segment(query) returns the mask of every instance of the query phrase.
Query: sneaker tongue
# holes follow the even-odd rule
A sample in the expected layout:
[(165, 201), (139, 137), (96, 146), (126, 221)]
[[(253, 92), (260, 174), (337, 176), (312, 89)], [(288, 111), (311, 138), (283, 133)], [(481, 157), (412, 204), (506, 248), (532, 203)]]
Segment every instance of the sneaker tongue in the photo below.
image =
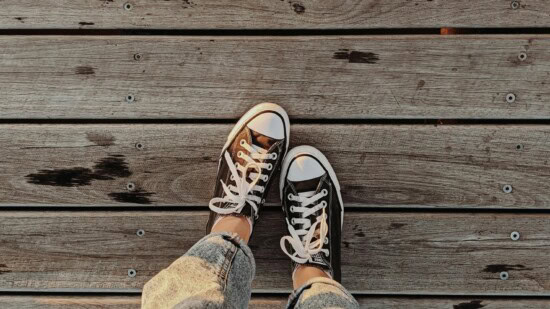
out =
[(254, 144), (252, 144), (251, 147), (258, 152), (259, 152), (260, 149), (264, 149), (263, 148)]
[(267, 149), (271, 148), (271, 147), (277, 140), (261, 134), (250, 129), (252, 146), (257, 150), (259, 148), (267, 150)]
[(328, 267), (328, 266), (324, 258), (323, 257), (322, 253), (317, 253), (311, 256), (312, 260), (310, 263), (313, 263), (318, 265), (325, 266), (327, 269)]
[(319, 188), (319, 184), (323, 176), (322, 176), (308, 180), (304, 180), (295, 182), (291, 182), (298, 193), (311, 191), (312, 192), (311, 196), (315, 194)]

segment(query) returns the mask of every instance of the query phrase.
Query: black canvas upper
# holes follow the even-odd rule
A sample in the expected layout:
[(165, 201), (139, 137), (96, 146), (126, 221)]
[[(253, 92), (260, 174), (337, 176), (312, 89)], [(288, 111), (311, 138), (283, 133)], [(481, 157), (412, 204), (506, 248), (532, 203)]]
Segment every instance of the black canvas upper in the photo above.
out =
[[(263, 206), (266, 196), (273, 181), (274, 175), (280, 169), (280, 165), (286, 152), (286, 139), (274, 139), (251, 130), (245, 124), (231, 142), (229, 146), (220, 156), (220, 160), (213, 197), (224, 197), (225, 193), (220, 182), (221, 179), (227, 185), (231, 184), (235, 185), (235, 181), (231, 179), (231, 172), (227, 162), (224, 158), (224, 152), (229, 153), (234, 164), (238, 162), (242, 167), (248, 163), (242, 158), (238, 157), (238, 152), (241, 151), (250, 156), (248, 150), (241, 146), (240, 141), (243, 140), (249, 145), (256, 145), (264, 149), (268, 150), (268, 153), (277, 153), (277, 159), (272, 159), (254, 160), (260, 163), (271, 163), (273, 166), (272, 170), (262, 169), (262, 175), (268, 175), (268, 179), (265, 183), (261, 178), (256, 185), (264, 186), (265, 188), (262, 193), (256, 191), (249, 193), (261, 197), (262, 202), (257, 203), (259, 211)], [(246, 216), (252, 218), (254, 224), (260, 213), (253, 213), (253, 208), (247, 203), (239, 214), (230, 214), (236, 216)], [(206, 233), (210, 232), (215, 221), (221, 215), (211, 210), (206, 229)], [(230, 202), (223, 205), (216, 205), (223, 208), (228, 208), (232, 206)], [(246, 172), (247, 174), (257, 172), (254, 168), (249, 168)], [(247, 182), (252, 182), (247, 177)], [(244, 176), (239, 173), (239, 176)]]
[[(323, 244), (323, 249), (328, 249), (328, 256), (321, 252), (314, 254), (309, 261), (304, 264), (321, 268), (328, 271), (332, 274), (334, 280), (339, 281), (341, 277), (340, 262), (341, 251), (340, 247), (341, 237), (341, 210), (343, 206), (340, 205), (335, 186), (330, 178), (329, 173), (325, 171), (325, 174), (320, 177), (304, 181), (295, 182), (285, 179), (283, 190), (283, 198), (282, 205), (284, 213), (290, 223), (293, 218), (300, 218), (304, 213), (290, 212), (290, 206), (301, 206), (299, 202), (295, 201), (289, 199), (289, 193), (295, 196), (302, 192), (307, 192), (312, 191), (316, 194), (326, 190), (328, 194), (317, 201), (312, 205), (306, 207), (312, 207), (324, 201), (327, 203), (325, 210), (327, 216), (328, 232), (327, 234), (328, 242)], [(322, 209), (307, 217), (313, 224), (322, 213)], [(292, 226), (296, 230), (303, 229), (303, 224), (297, 223)], [(287, 244), (287, 249), (292, 255), (294, 252), (293, 247)], [(294, 271), (298, 264), (292, 260), (292, 270)]]

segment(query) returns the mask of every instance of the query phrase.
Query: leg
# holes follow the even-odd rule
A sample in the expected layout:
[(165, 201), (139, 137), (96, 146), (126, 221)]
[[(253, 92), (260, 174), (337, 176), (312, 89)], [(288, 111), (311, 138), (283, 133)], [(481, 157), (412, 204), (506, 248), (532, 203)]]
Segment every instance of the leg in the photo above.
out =
[(264, 103), (256, 106), (244, 115), (231, 132), (221, 154), (214, 196), (209, 205), (211, 211), (206, 230), (208, 235), (198, 242), (183, 256), (148, 282), (143, 289), (142, 308), (247, 308), (250, 298), (251, 284), (255, 270), (254, 258), (247, 244), (266, 197), (274, 172), (278, 170), (288, 147), (289, 121), (285, 111), (275, 104)]
[(195, 244), (187, 253), (147, 282), (143, 289), (142, 308), (238, 308), (246, 308), (250, 299), (251, 284), (255, 271), (255, 265), (252, 253), (247, 245), (237, 234), (223, 233), (213, 233), (208, 235)]
[(341, 309), (359, 309), (359, 305), (352, 295), (340, 284), (332, 279), (321, 276), (311, 279), (302, 286), (294, 291), (290, 296), (287, 308), (302, 309), (318, 309), (322, 308)]

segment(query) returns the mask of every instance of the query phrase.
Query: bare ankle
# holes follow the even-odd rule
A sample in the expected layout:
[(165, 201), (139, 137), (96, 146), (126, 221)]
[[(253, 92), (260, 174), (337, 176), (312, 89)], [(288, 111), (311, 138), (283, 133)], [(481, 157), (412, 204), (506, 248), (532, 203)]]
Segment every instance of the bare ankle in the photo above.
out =
[(247, 243), (248, 243), (250, 237), (251, 231), (251, 227), (248, 221), (245, 217), (239, 216), (223, 216), (220, 220), (216, 222), (212, 228), (211, 233), (216, 233), (223, 232), (234, 233), (238, 234), (241, 239)]
[(331, 278), (326, 272), (319, 268), (314, 266), (304, 265), (298, 265), (293, 275), (293, 283), (294, 289), (297, 289), (306, 283), (310, 280), (317, 277)]

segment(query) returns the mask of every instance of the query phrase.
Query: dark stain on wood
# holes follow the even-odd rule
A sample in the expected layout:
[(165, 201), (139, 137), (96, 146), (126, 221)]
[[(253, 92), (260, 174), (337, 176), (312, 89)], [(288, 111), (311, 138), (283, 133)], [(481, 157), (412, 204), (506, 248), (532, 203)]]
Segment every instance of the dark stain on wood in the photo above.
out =
[(456, 305), (453, 305), (453, 309), (477, 309), (485, 307), (487, 305), (481, 305), (482, 301), (480, 300), (474, 300), (470, 302), (461, 303)]
[(363, 63), (372, 64), (376, 63), (379, 59), (379, 55), (375, 53), (369, 52), (351, 51), (347, 49), (339, 49), (339, 51), (334, 53), (333, 59), (343, 59), (348, 60), (349, 63)]
[(391, 230), (395, 229), (399, 229), (407, 225), (408, 224), (400, 223), (392, 223), (391, 222), (389, 230), (390, 229)]
[(37, 173), (29, 174), (25, 176), (28, 180), (27, 182), (32, 184), (54, 186), (70, 187), (79, 186), (90, 185), (91, 181), (95, 179), (94, 174), (91, 169), (79, 167), (67, 169), (59, 169), (41, 170)]
[(494, 264), (490, 265), (487, 265), (483, 271), (483, 272), (498, 273), (505, 271), (511, 271), (509, 270), (519, 271), (532, 270), (532, 268), (527, 268), (523, 265), (519, 264), (514, 265), (500, 264)]
[(417, 88), (415, 89), (419, 90), (423, 88), (425, 84), (425, 81), (424, 80), (420, 80), (417, 85)]
[(91, 142), (99, 146), (112, 146), (114, 143), (116, 139), (112, 135), (107, 133), (105, 134), (91, 132), (86, 134), (87, 139)]
[(2, 268), (7, 268), (7, 265), (5, 264), (0, 264), (0, 275), (7, 273), (9, 273), (13, 271), (8, 269), (4, 269)]
[(102, 159), (94, 165), (94, 170), (82, 167), (77, 167), (65, 169), (47, 169), (39, 170), (39, 172), (26, 175), (27, 182), (32, 184), (53, 186), (70, 187), (90, 185), (93, 180), (112, 180), (116, 177), (128, 177), (132, 174), (129, 169), (123, 155), (112, 155)]
[(150, 196), (154, 195), (154, 193), (147, 192), (142, 189), (130, 192), (119, 192), (109, 193), (108, 196), (114, 200), (118, 202), (124, 203), (147, 204), (151, 204)]
[(96, 23), (90, 22), (79, 22), (79, 25), (84, 26), (93, 25)]
[(17, 17), (13, 18), (21, 22), (22, 23), (24, 23), (24, 19), (26, 19), (26, 17)]
[(189, 8), (195, 7), (196, 5), (195, 3), (190, 0), (182, 0), (182, 6), (184, 9)]
[(290, 4), (296, 14), (301, 14), (305, 13), (306, 7), (305, 9), (304, 5), (298, 2), (295, 2), (289, 1)]
[(94, 165), (95, 171), (96, 179), (105, 180), (112, 180), (116, 177), (126, 178), (132, 175), (132, 174), (128, 167), (128, 163), (124, 159), (124, 155), (112, 155), (102, 159)]
[(365, 153), (362, 153), (359, 160), (360, 164), (364, 164), (367, 156), (367, 153), (363, 152)]
[(79, 66), (75, 68), (75, 72), (76, 74), (87, 75), (91, 75), (95, 74), (94, 68), (93, 68), (89, 66)]
[(355, 233), (356, 236), (361, 237), (365, 237), (366, 236), (364, 232), (360, 231), (360, 232)]

